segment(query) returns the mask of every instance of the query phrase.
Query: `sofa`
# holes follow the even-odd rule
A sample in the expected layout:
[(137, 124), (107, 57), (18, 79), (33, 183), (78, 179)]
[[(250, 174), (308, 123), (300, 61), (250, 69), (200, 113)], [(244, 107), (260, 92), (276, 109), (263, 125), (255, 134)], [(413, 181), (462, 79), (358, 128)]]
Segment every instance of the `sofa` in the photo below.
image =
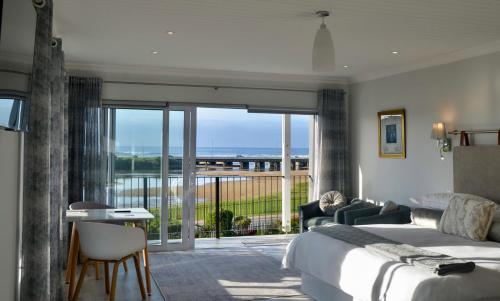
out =
[(382, 207), (366, 202), (354, 198), (348, 205), (336, 210), (334, 216), (326, 215), (324, 214), (319, 205), (319, 201), (315, 201), (310, 203), (299, 206), (299, 219), (301, 232), (306, 231), (310, 227), (324, 225), (330, 223), (334, 223), (352, 225), (379, 224), (405, 224), (411, 222), (411, 210), (409, 206), (399, 205), (396, 210), (382, 214), (380, 214)]

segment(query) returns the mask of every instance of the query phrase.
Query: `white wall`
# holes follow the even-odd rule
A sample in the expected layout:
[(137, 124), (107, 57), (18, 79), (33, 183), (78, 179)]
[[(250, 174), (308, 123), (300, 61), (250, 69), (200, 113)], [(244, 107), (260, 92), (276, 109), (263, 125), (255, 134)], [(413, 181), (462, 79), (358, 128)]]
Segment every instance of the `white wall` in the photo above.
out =
[[(0, 268), (3, 272), (0, 275), (0, 294), (2, 300), (14, 300), (16, 280), (17, 240), (17, 229), (18, 221), (17, 216), (19, 200), (19, 184), (20, 161), (21, 157), (20, 144), (21, 134), (17, 133), (0, 130), (0, 202), (1, 206), (0, 215), (0, 240), (2, 243), (0, 245)], [(0, 89), (7, 89), (23, 91), (27, 90), (28, 81), (27, 76), (16, 74), (0, 72)]]
[(344, 78), (337, 78), (320, 76), (312, 77), (293, 75), (283, 75), (227, 71), (209, 71), (182, 69), (162, 69), (144, 70), (140, 68), (120, 68), (110, 65), (109, 70), (103, 69), (107, 66), (77, 65), (70, 62), (66, 65), (70, 75), (81, 76), (96, 76), (104, 79), (102, 98), (108, 100), (161, 101), (166, 102), (235, 105), (246, 105), (276, 107), (308, 110), (317, 108), (317, 90), (324, 88), (341, 88), (348, 89), (348, 80)]
[(103, 88), (103, 99), (124, 100), (164, 101), (171, 102), (207, 103), (241, 105), (272, 106), (277, 106), (301, 109), (315, 109), (317, 101), (316, 93), (312, 92), (292, 91), (283, 91), (223, 88), (216, 89), (207, 87), (188, 87), (133, 84), (135, 85), (125, 84), (104, 83)]
[[(436, 142), (430, 139), (431, 123), (438, 121), (445, 121), (448, 130), (468, 128), (476, 129), (487, 128), (500, 129), (500, 53), (493, 54), (380, 79), (350, 85), (351, 114), (350, 112), (353, 185), (355, 192), (361, 187), (363, 197), (381, 201), (389, 199), (402, 203), (409, 203), (409, 197), (421, 196), (427, 192), (453, 191), (452, 168), (452, 154), (447, 154), (444, 161), (440, 160)], [(383, 110), (405, 108), (407, 120), (407, 159), (395, 159), (379, 158), (377, 150), (377, 112)], [(496, 135), (477, 135), (476, 144), (496, 144)], [(453, 138), (453, 146), (459, 145), (458, 136)]]

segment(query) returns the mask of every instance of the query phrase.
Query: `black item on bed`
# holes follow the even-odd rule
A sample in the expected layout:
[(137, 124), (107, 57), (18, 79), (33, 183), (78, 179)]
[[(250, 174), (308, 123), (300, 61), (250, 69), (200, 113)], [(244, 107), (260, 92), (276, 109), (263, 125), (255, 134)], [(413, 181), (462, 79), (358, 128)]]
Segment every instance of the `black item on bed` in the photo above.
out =
[(432, 272), (440, 276), (443, 276), (454, 273), (463, 273), (472, 272), (475, 268), (475, 262), (467, 262), (450, 256), (429, 251), (409, 245), (390, 240), (373, 234), (358, 228), (346, 225), (333, 224), (322, 226), (314, 227), (309, 230), (364, 248), (371, 252), (393, 260), (409, 264)]

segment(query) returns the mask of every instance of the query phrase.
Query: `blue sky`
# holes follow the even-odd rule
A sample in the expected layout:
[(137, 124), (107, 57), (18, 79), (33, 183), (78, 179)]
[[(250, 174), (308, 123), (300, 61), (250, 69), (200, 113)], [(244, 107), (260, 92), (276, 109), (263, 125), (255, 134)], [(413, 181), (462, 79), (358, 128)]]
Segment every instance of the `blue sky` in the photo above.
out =
[[(197, 147), (281, 147), (281, 114), (265, 114), (249, 113), (245, 110), (237, 109), (223, 109), (199, 108), (197, 114)], [(137, 145), (135, 146), (157, 147), (161, 146), (162, 120), (162, 111), (156, 110), (117, 110), (117, 131), (116, 136), (118, 145), (127, 146)], [(309, 116), (296, 115), (292, 117), (292, 147), (308, 148), (308, 134)], [(180, 146), (182, 134), (182, 114), (178, 112), (170, 112), (170, 133), (169, 142), (171, 146)]]

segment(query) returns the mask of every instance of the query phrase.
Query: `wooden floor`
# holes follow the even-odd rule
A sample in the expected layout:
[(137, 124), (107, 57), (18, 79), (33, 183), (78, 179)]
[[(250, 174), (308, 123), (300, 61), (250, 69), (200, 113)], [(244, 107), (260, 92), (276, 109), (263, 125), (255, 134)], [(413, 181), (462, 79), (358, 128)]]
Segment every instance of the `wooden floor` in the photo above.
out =
[[(282, 244), (273, 244), (272, 242), (285, 238), (284, 235), (275, 235), (271, 236), (262, 236), (220, 238), (220, 240), (212, 239), (196, 239), (196, 249), (211, 248), (245, 248), (249, 247), (256, 248), (266, 256), (270, 256), (280, 260), (284, 253), (285, 246)], [(128, 261), (129, 272), (125, 273), (121, 265), (120, 267), (117, 284), (116, 297), (116, 301), (132, 301), (141, 300), (140, 292), (133, 266), (133, 260)], [(79, 300), (84, 301), (103, 301), (109, 299), (105, 292), (104, 282), (102, 278), (104, 274), (102, 263), (101, 266), (101, 279), (96, 281), (93, 267), (89, 267), (86, 278), (81, 290)], [(145, 300), (165, 301), (152, 277), (152, 295)], [(274, 299), (267, 299), (265, 300), (301, 301), (312, 300), (305, 296), (295, 296), (293, 297)], [(267, 244), (260, 245), (259, 242), (271, 242)], [(68, 285), (64, 284), (65, 291)], [(164, 255), (169, 256), (167, 251)]]

